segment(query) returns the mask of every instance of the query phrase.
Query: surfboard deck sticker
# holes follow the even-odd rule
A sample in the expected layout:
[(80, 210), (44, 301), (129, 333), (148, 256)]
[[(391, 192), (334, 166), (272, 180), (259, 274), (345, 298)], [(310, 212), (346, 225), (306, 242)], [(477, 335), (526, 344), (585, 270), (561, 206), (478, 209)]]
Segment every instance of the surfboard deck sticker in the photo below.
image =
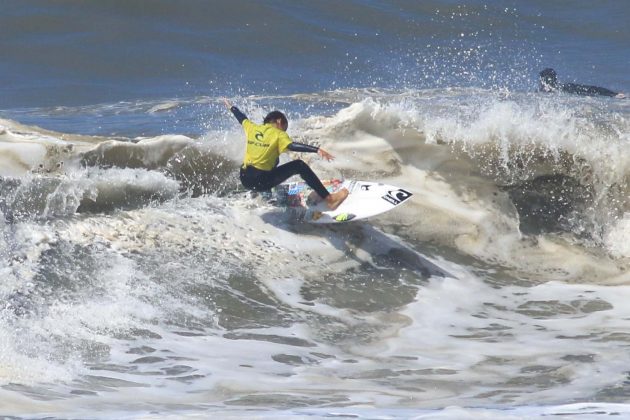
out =
[(319, 224), (342, 223), (361, 220), (380, 214), (393, 209), (407, 201), (414, 194), (404, 189), (396, 186), (373, 182), (356, 180), (345, 180), (334, 179), (321, 181), (330, 192), (334, 192), (344, 188), (348, 189), (349, 195), (336, 210), (329, 210), (324, 201), (313, 202), (313, 197), (318, 197), (305, 182), (292, 182), (282, 184), (276, 187), (275, 194), (278, 205), (284, 206), (298, 213), (299, 217), (306, 222)]

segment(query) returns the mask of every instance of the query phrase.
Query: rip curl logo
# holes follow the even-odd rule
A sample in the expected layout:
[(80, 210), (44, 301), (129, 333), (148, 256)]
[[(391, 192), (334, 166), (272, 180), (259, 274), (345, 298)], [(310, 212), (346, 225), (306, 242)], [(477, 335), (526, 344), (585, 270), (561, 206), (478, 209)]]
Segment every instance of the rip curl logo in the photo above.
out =
[(397, 190), (391, 190), (385, 195), (381, 197), (381, 198), (395, 206), (410, 198), (413, 194), (403, 189), (399, 189)]
[(254, 139), (248, 139), (248, 144), (251, 145), (258, 147), (268, 148), (270, 145), (269, 143), (265, 143), (264, 140), (264, 133), (260, 131), (256, 131), (254, 135)]

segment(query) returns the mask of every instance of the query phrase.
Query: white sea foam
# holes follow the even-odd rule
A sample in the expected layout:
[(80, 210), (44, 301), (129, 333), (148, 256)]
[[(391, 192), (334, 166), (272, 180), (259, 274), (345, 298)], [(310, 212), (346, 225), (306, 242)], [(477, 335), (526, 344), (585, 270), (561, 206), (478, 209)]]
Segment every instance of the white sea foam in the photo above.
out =
[[(348, 177), (375, 177), (408, 188), (416, 194), (411, 204), (391, 215), (400, 223), (401, 219), (411, 221), (406, 229), (408, 235), (419, 240), (432, 240), (489, 262), (497, 262), (531, 278), (576, 280), (582, 278), (600, 282), (618, 282), (627, 280), (624, 267), (591, 253), (574, 244), (551, 238), (541, 237), (534, 241), (523, 237), (519, 228), (519, 218), (507, 193), (481, 173), (479, 167), (466, 155), (458, 156), (448, 144), (432, 144), (420, 127), (409, 126), (408, 113), (402, 113), (398, 104), (390, 107), (369, 100), (353, 105), (327, 120), (319, 118), (302, 122), (308, 135), (320, 139), (325, 146), (342, 157), (332, 165), (312, 162), (321, 173), (329, 175), (342, 174)], [(498, 109), (507, 108), (509, 117), (489, 111), (480, 117), (478, 127), (465, 136), (466, 126), (455, 118), (450, 122), (458, 125), (454, 131), (447, 130), (449, 142), (488, 142), (495, 135), (513, 143), (504, 146), (509, 147), (555, 139), (557, 135), (547, 133), (533, 115), (520, 115), (516, 110), (518, 104), (497, 104)], [(493, 123), (508, 124), (507, 129), (493, 129)], [(560, 136), (561, 141), (569, 145), (568, 136)], [(562, 143), (556, 143), (556, 153), (560, 154)], [(556, 127), (564, 129), (559, 118)], [(614, 154), (614, 143), (607, 152)], [(587, 141), (578, 136), (578, 143)], [(519, 119), (511, 121), (516, 114)]]
[[(422, 104), (426, 97), (411, 94), (357, 102), (335, 114), (298, 119), (291, 126), (306, 141), (320, 144), (339, 158), (332, 164), (304, 154), (319, 175), (381, 180), (411, 190), (415, 198), (400, 209), (373, 219), (370, 224), (351, 224), (324, 229), (292, 221), (288, 214), (258, 198), (232, 193), (223, 196), (179, 194), (189, 180), (208, 170), (223, 183), (242, 158), (242, 133), (239, 127), (226, 133), (211, 130), (199, 140), (173, 136), (127, 141), (86, 142), (62, 172), (23, 175), (11, 180), (29, 198), (29, 191), (45, 192), (42, 206), (24, 207), (41, 216), (8, 222), (0, 252), (8, 257), (0, 294), (9, 303), (0, 314), (0, 329), (7, 333), (0, 355), (2, 384), (18, 384), (0, 390), (8, 414), (18, 415), (85, 416), (96, 411), (115, 418), (119, 406), (128, 417), (177, 412), (192, 418), (212, 413), (238, 418), (246, 407), (263, 417), (345, 415), (367, 418), (383, 415), (393, 418), (502, 418), (567, 414), (593, 415), (587, 405), (565, 405), (569, 401), (600, 401), (625, 395), (627, 333), (625, 329), (628, 275), (625, 265), (625, 218), (605, 231), (605, 251), (569, 233), (523, 234), (512, 198), (484, 168), (510, 169), (512, 148), (537, 148), (555, 140), (545, 153), (537, 153), (534, 174), (544, 174), (568, 153), (587, 155), (588, 148), (556, 136), (591, 136), (576, 115), (566, 116), (573, 126), (564, 127), (553, 115), (550, 133), (534, 121), (541, 115), (517, 102), (493, 101), (479, 112), (438, 119)], [(605, 413), (628, 410), (626, 405), (598, 404), (597, 409)], [(453, 95), (437, 98), (430, 99), (444, 109), (453, 109)], [(53, 371), (53, 383), (42, 384), (36, 377)], [(622, 158), (609, 174), (624, 172)], [(600, 143), (602, 157), (616, 150)], [(254, 102), (252, 116), (263, 112)]]

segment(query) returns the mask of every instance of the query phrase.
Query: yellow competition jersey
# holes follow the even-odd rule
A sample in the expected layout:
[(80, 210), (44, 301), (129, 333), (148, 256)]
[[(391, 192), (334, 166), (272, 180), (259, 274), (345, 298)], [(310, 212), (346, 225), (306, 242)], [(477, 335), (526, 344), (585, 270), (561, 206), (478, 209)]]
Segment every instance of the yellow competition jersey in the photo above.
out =
[(273, 169), (280, 154), (284, 152), (292, 141), (286, 132), (279, 129), (269, 124), (259, 125), (252, 123), (249, 119), (245, 119), (242, 123), (246, 136), (247, 141), (244, 161), (244, 166), (253, 166), (258, 169), (263, 170), (269, 170)]

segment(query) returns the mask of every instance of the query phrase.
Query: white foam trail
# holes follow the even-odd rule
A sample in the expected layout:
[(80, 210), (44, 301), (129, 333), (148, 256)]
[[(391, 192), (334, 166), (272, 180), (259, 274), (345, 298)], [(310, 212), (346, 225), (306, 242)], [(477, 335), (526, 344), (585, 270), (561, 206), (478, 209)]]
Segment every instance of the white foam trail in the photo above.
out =
[(160, 103), (151, 107), (148, 111), (150, 113), (154, 113), (167, 112), (172, 110), (180, 106), (180, 102), (176, 101), (170, 101), (166, 102)]
[[(479, 170), (473, 154), (460, 153), (442, 138), (427, 139), (426, 121), (410, 97), (389, 105), (369, 100), (354, 104), (334, 116), (303, 119), (294, 126), (308, 139), (319, 142), (339, 157), (333, 166), (313, 159), (317, 173), (386, 180), (414, 191), (414, 201), (369, 223), (379, 228), (350, 224), (332, 229), (290, 223), (280, 211), (259, 200), (239, 196), (175, 198), (178, 184), (160, 172), (137, 169), (94, 168), (65, 174), (56, 195), (71, 197), (61, 206), (51, 199), (48, 214), (73, 202), (72, 194), (84, 197), (119, 197), (120, 190), (162, 192), (169, 201), (128, 210), (17, 223), (5, 236), (1, 252), (24, 257), (24, 263), (0, 267), (7, 277), (0, 288), (2, 299), (23, 293), (34, 302), (32, 314), (21, 316), (10, 307), (0, 313), (0, 362), (3, 383), (34, 384), (35, 388), (0, 388), (0, 396), (9, 414), (90, 417), (96, 412), (115, 417), (121, 406), (131, 418), (181, 410), (184, 417), (214, 413), (252, 416), (248, 408), (312, 405), (313, 409), (270, 410), (272, 418), (327, 415), (404, 418), (489, 418), (593, 414), (592, 406), (611, 415), (615, 404), (563, 405), (569, 395), (582, 401), (623, 398), (627, 371), (628, 274), (623, 262), (625, 219), (608, 232), (606, 244), (617, 261), (558, 235), (521, 236), (516, 215), (507, 196)], [(478, 120), (454, 119), (462, 137), (447, 140), (475, 150), (487, 134), (527, 146), (527, 136), (546, 136), (539, 126), (518, 128), (539, 114), (519, 115), (519, 104), (495, 104)], [(166, 137), (119, 149), (125, 159), (138, 151), (141, 165), (158, 164), (178, 142)], [(221, 152), (239, 162), (242, 132), (210, 133), (202, 142), (219, 141)], [(403, 298), (388, 305), (358, 306), (351, 301), (356, 296), (370, 304), (380, 296), (371, 292), (387, 289), (387, 299), (401, 286)], [(425, 257), (416, 250), (431, 249), (446, 275), (426, 275)], [(38, 383), (37, 374), (48, 380), (47, 368), (62, 382)], [(350, 290), (322, 287), (333, 281), (351, 284)], [(467, 126), (479, 129), (472, 141), (463, 137)], [(379, 257), (394, 261), (379, 268)], [(447, 263), (446, 255), (463, 263)], [(48, 280), (58, 285), (47, 291)], [(498, 141), (501, 151), (510, 148)]]

